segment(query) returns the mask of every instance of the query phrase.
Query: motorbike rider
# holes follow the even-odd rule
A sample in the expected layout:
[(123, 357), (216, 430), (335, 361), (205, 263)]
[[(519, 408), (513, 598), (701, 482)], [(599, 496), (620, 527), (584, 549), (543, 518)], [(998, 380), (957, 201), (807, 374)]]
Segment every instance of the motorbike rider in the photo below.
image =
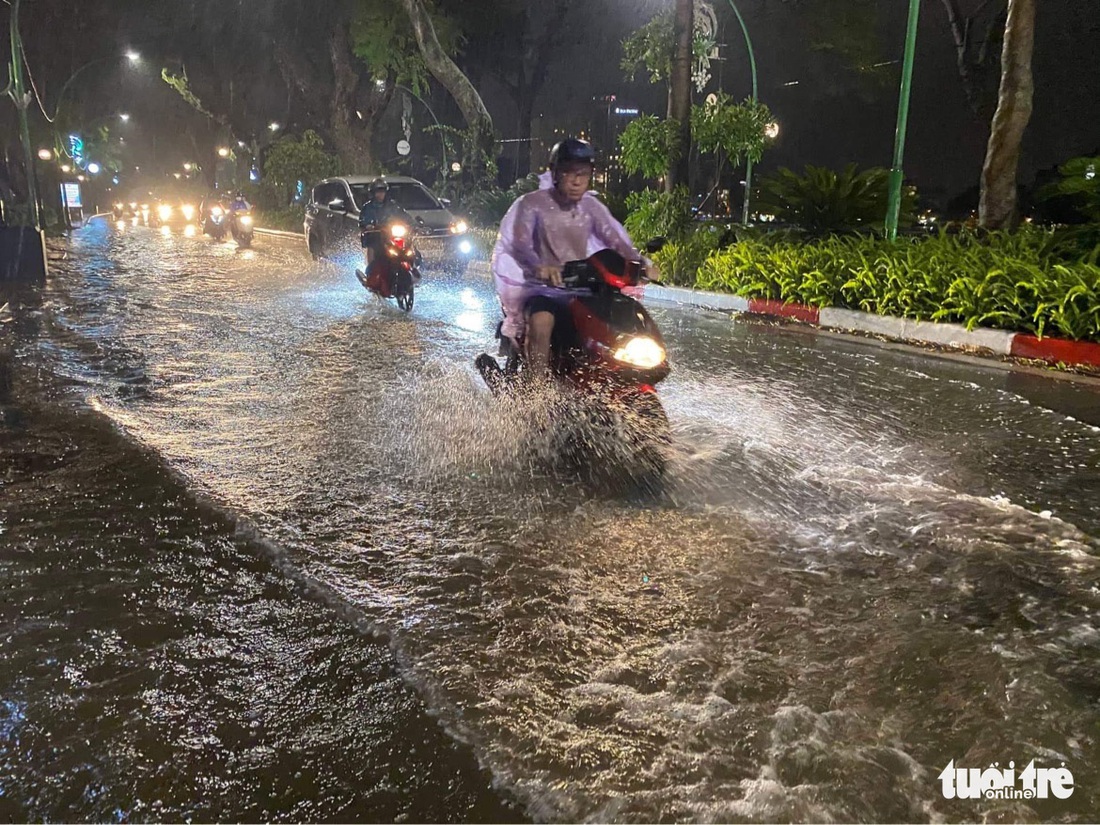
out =
[(235, 214), (239, 212), (247, 212), (251, 210), (251, 205), (246, 199), (242, 191), (238, 190), (235, 194), (229, 206), (229, 214)]
[(562, 287), (562, 266), (569, 261), (584, 259), (604, 248), (611, 249), (629, 260), (643, 260), (655, 278), (655, 266), (634, 247), (625, 229), (596, 196), (588, 191), (597, 158), (590, 143), (569, 137), (554, 146), (549, 157), (550, 184), (517, 199), (504, 218), (492, 258), (494, 279), (505, 315), (501, 333), (524, 347), (529, 373), (536, 378), (548, 376), (554, 329), (571, 322), (568, 306), (572, 295)]
[(388, 198), (389, 184), (379, 177), (370, 184), (371, 199), (360, 210), (359, 221), (366, 266), (370, 267), (375, 255), (383, 251), (386, 238), (385, 233), (389, 225), (395, 222), (401, 222), (411, 228), (413, 224), (412, 219), (404, 209)]

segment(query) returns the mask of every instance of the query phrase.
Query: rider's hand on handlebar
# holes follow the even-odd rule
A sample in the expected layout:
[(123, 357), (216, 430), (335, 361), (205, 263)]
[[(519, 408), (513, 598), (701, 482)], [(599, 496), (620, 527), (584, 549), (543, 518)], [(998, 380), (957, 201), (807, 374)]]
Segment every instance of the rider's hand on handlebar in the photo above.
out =
[(535, 273), (537, 279), (555, 287), (561, 287), (563, 284), (561, 267), (553, 266), (538, 266)]

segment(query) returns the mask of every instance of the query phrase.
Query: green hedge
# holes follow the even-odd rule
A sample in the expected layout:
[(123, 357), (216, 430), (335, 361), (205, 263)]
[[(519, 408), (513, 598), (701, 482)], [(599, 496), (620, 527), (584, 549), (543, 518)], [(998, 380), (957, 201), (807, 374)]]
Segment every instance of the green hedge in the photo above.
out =
[[(1100, 271), (1095, 254), (1082, 261), (1060, 260), (1047, 232), (1023, 232), (1011, 234), (942, 236), (895, 242), (865, 237), (838, 237), (803, 243), (746, 240), (708, 254), (691, 280), (680, 277), (679, 282), (706, 289), (826, 307), (845, 307), (879, 314), (988, 327), (1100, 342)], [(671, 244), (657, 257), (663, 273), (686, 274), (673, 263), (683, 247)]]
[(255, 209), (255, 221), (257, 226), (262, 228), (302, 233), (304, 221), (304, 208), (300, 206), (290, 206), (280, 209)]

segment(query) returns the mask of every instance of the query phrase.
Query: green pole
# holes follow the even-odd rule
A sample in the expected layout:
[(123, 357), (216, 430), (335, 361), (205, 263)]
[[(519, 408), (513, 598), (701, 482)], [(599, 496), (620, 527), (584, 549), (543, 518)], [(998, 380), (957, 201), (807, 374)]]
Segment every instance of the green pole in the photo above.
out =
[(23, 58), (18, 19), (20, 0), (12, 0), (12, 9), (10, 21), (10, 29), (12, 60), (10, 65), (12, 84), (10, 95), (19, 112), (21, 134), (25, 155), (27, 185), (33, 226), (37, 230), (41, 230), (37, 188), (35, 181), (34, 154), (30, 140), (27, 111), (31, 98), (25, 88), (23, 73)]
[[(741, 14), (733, 0), (728, 1), (739, 23), (743, 33), (749, 56), (751, 69), (752, 91), (752, 99), (753, 103), (758, 103), (758, 85), (757, 68), (754, 51), (746, 24)], [(749, 220), (752, 182), (753, 164), (752, 158), (747, 158), (742, 224), (748, 224)]]
[(901, 82), (898, 114), (893, 163), (890, 173), (888, 207), (885, 224), (886, 236), (891, 240), (895, 240), (897, 235), (901, 204), (901, 195), (904, 176), (902, 167), (907, 127), (920, 5), (920, 0), (910, 0), (908, 23)]

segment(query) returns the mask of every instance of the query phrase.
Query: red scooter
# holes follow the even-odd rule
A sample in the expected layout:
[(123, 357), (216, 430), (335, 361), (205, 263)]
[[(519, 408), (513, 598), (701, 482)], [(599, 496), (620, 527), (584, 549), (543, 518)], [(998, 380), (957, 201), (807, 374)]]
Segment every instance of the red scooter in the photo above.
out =
[[(655, 388), (670, 372), (664, 341), (655, 322), (638, 300), (622, 291), (649, 281), (641, 261), (628, 261), (614, 251), (604, 249), (586, 260), (567, 263), (562, 272), (563, 288), (571, 292), (568, 302), (569, 323), (564, 330), (556, 328), (551, 353), (551, 371), (561, 384), (583, 395), (602, 422), (627, 435), (636, 452), (651, 471), (664, 472), (664, 448), (670, 440), (667, 418)], [(485, 352), (474, 362), (493, 394), (507, 394), (521, 383), (525, 367), (523, 354), (506, 338), (501, 338), (504, 365)], [(659, 248), (659, 240), (648, 245), (649, 252)]]
[(369, 267), (356, 269), (357, 278), (364, 287), (383, 298), (395, 298), (399, 308), (409, 313), (414, 305), (415, 286), (422, 280), (419, 268), (422, 258), (412, 242), (409, 228), (402, 223), (394, 223), (382, 230), (372, 225), (363, 229), (364, 249), (367, 245), (367, 233), (381, 233), (384, 239), (380, 251), (376, 253)]

